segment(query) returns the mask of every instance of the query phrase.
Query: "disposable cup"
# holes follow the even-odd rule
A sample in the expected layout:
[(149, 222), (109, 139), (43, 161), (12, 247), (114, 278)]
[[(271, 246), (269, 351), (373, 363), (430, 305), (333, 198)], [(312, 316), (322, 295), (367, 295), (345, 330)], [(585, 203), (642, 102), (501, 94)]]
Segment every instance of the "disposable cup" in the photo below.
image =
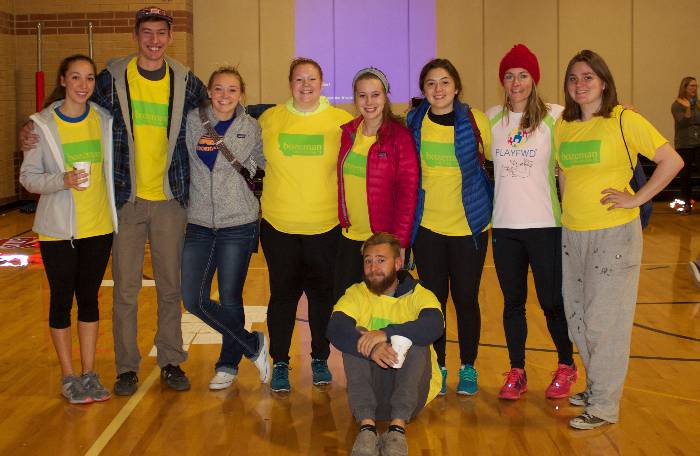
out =
[(90, 173), (91, 163), (89, 162), (82, 161), (80, 162), (75, 162), (73, 163), (73, 167), (77, 170), (83, 171), (83, 172), (87, 173), (88, 177), (86, 181), (78, 185), (79, 188), (87, 188), (89, 187), (90, 177)]
[(397, 335), (393, 335), (390, 339), (393, 350), (397, 353), (398, 361), (392, 366), (395, 368), (401, 368), (405, 360), (407, 352), (412, 344), (411, 340), (403, 336)]

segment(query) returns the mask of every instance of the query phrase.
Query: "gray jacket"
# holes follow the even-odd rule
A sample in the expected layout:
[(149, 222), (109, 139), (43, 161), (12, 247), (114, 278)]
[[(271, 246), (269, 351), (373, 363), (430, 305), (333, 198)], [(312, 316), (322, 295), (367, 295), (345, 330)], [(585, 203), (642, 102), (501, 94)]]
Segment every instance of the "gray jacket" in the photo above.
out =
[(690, 118), (685, 118), (685, 107), (676, 101), (672, 105), (671, 110), (674, 118), (675, 148), (677, 149), (694, 148), (700, 146), (700, 110), (697, 106), (692, 109)]
[[(61, 105), (63, 101), (58, 101), (41, 111), (30, 116), (34, 123), (34, 131), (39, 135), (39, 141), (33, 149), (26, 152), (20, 171), (19, 181), (29, 192), (41, 195), (38, 204), (33, 227), (34, 232), (64, 240), (74, 239), (77, 233), (75, 205), (71, 190), (64, 187), (63, 177), (66, 172), (62, 147), (56, 123), (53, 114), (55, 108)], [(117, 229), (117, 216), (114, 195), (112, 149), (112, 118), (104, 109), (91, 102), (89, 107), (99, 113), (102, 132), (103, 164), (103, 172), (111, 210), (112, 222), (115, 233)]]
[[(242, 177), (233, 167), (223, 154), (219, 152), (212, 172), (197, 155), (196, 148), (201, 137), (205, 135), (205, 130), (200, 119), (198, 109), (193, 109), (187, 116), (187, 133), (186, 137), (190, 168), (190, 180), (188, 214), (188, 222), (210, 228), (224, 228), (242, 225), (257, 220), (259, 215), (259, 202)], [(254, 175), (256, 167), (264, 168), (265, 162), (262, 152), (261, 131), (257, 121), (247, 114), (239, 103), (236, 112), (236, 117), (224, 135), (224, 143), (242, 165)], [(209, 105), (207, 111), (212, 127), (218, 123)]]

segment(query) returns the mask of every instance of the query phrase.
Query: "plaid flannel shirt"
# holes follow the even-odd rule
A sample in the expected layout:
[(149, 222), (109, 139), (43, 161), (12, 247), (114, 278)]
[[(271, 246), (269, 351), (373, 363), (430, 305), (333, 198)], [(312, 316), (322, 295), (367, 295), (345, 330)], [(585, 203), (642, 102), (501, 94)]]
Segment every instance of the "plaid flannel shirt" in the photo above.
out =
[[(115, 78), (108, 69), (104, 69), (97, 75), (95, 89), (91, 100), (109, 111), (113, 117), (113, 141), (115, 198), (117, 208), (121, 208), (132, 196), (128, 133), (115, 86)], [(171, 87), (168, 131), (173, 120), (179, 122), (180, 126), (179, 132), (168, 172), (168, 180), (173, 197), (185, 208), (189, 198), (189, 184), (190, 174), (186, 141), (186, 121), (187, 113), (192, 109), (196, 108), (207, 95), (205, 86), (191, 71), (187, 72), (186, 78), (184, 107), (179, 119), (172, 119), (172, 89), (173, 71), (171, 67)], [(119, 77), (127, 78), (125, 73)], [(129, 106), (127, 112), (131, 111)]]

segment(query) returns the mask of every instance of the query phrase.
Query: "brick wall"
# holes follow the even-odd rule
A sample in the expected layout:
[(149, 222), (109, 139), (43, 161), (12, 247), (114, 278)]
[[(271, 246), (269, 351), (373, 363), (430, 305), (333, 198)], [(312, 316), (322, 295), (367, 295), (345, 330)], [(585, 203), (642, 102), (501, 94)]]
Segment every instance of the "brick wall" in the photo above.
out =
[(88, 52), (88, 23), (93, 22), (93, 55), (99, 71), (109, 59), (129, 54), (136, 51), (133, 33), (135, 11), (145, 6), (155, 5), (170, 11), (174, 18), (174, 40), (168, 51), (168, 55), (192, 67), (193, 63), (192, 10), (193, 0), (130, 2), (107, 0), (10, 0), (0, 0), (0, 59), (4, 64), (0, 66), (0, 205), (16, 200), (20, 191), (17, 181), (18, 170), (21, 159), (16, 150), (16, 130), (35, 109), (35, 97), (34, 80), (36, 69), (36, 24), (41, 21), (43, 29), (43, 70), (45, 74), (45, 94), (50, 93), (54, 86), (59, 63), (67, 55)]
[(0, 62), (3, 62), (0, 66), (0, 205), (14, 201), (17, 195), (16, 180), (16, 171), (17, 167), (15, 137), (16, 122), (15, 65), (15, 38), (13, 34), (13, 2), (9, 0), (1, 0), (0, 5)]

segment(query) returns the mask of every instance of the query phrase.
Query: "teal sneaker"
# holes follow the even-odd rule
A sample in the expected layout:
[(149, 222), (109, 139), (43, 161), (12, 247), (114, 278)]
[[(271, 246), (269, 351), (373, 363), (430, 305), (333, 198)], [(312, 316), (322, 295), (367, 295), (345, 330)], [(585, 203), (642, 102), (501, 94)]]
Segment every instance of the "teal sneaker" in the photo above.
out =
[(445, 366), (440, 366), (441, 375), (442, 377), (442, 381), (441, 388), (438, 394), (442, 396), (446, 395), (447, 391), (446, 384), (447, 374), (448, 372)]
[(477, 393), (478, 389), (477, 378), (478, 374), (475, 368), (471, 365), (467, 365), (460, 366), (459, 375), (459, 382), (457, 388), (457, 394), (462, 395), (473, 395)]
[(312, 359), (311, 364), (313, 383), (315, 386), (319, 386), (326, 385), (330, 384), (332, 380), (332, 375), (328, 367), (326, 360), (316, 359)]
[(288, 373), (289, 369), (290, 369), (288, 363), (284, 362), (278, 362), (273, 365), (271, 384), (271, 390), (274, 392), (289, 392), (291, 389)]

